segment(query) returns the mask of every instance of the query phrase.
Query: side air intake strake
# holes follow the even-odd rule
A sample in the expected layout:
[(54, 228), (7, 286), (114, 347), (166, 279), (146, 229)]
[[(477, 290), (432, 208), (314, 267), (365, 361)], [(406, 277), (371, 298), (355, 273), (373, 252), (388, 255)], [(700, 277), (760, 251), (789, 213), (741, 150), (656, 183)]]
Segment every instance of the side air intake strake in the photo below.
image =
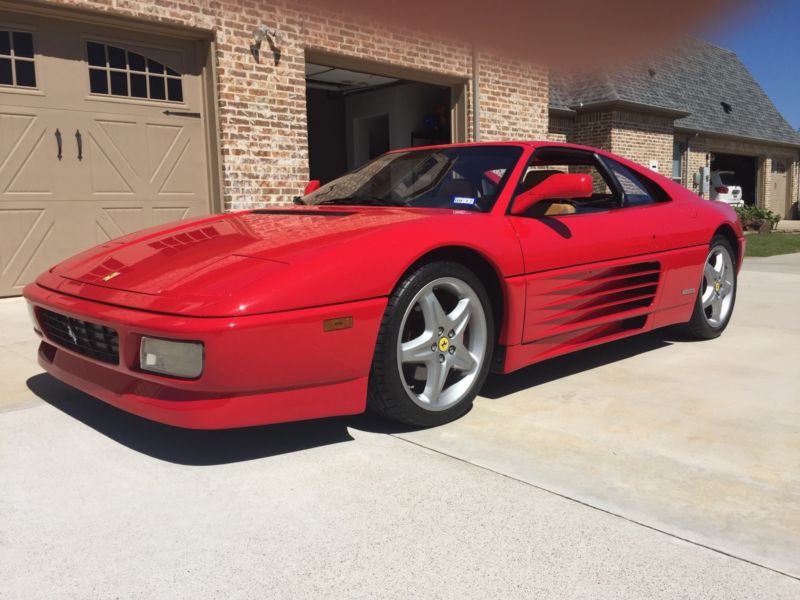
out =
[(530, 341), (552, 337), (579, 338), (583, 341), (615, 335), (628, 328), (642, 328), (644, 324), (639, 317), (648, 313), (656, 297), (661, 275), (661, 267), (659, 262), (644, 262), (629, 265), (587, 270), (578, 270), (550, 277), (544, 276), (531, 282), (527, 296), (526, 325), (526, 339)]

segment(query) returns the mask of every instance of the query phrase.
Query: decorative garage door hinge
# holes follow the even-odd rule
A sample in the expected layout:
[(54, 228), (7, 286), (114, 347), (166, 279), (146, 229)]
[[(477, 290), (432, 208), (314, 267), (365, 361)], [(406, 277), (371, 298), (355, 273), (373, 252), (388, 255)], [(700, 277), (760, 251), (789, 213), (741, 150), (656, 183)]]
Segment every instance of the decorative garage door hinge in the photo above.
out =
[(162, 113), (168, 116), (178, 116), (194, 118), (201, 118), (201, 113), (197, 112), (174, 111), (166, 110)]

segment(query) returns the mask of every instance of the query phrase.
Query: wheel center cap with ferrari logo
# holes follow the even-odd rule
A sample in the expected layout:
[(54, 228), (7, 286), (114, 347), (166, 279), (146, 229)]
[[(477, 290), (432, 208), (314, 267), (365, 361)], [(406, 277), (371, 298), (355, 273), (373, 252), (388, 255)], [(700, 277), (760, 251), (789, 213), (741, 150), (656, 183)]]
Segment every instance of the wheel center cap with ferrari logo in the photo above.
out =
[(449, 341), (447, 337), (441, 337), (438, 343), (438, 347), (441, 352), (446, 352), (448, 349), (450, 345)]
[(722, 287), (722, 285), (720, 281), (716, 281), (714, 285), (714, 290), (715, 288), (716, 293), (719, 293)]

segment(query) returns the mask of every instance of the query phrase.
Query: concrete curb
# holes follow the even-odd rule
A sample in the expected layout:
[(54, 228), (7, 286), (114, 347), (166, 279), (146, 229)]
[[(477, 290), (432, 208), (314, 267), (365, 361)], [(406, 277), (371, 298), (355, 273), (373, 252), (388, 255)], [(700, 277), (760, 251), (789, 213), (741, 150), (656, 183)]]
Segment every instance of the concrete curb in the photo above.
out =
[(777, 225), (776, 230), (782, 232), (787, 232), (800, 233), (800, 220), (781, 220)]

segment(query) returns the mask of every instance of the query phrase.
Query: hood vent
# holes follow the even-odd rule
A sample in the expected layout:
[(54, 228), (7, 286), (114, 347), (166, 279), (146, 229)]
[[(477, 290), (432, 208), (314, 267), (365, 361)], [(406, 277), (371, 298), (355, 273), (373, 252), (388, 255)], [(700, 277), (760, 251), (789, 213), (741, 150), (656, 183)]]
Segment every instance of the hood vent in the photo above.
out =
[(275, 215), (284, 216), (311, 217), (345, 217), (353, 214), (352, 212), (328, 210), (311, 211), (307, 210), (277, 209), (256, 209), (258, 210), (253, 210), (251, 214)]

